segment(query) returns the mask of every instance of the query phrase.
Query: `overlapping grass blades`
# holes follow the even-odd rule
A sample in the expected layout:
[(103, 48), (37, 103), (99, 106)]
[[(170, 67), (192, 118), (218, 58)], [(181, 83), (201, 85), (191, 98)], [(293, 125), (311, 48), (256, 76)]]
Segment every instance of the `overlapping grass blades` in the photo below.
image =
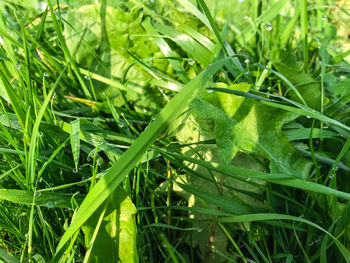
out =
[(157, 138), (161, 131), (173, 120), (180, 114), (181, 114), (197, 95), (208, 83), (208, 82), (213, 76), (228, 60), (224, 59), (213, 64), (183, 87), (183, 89), (170, 101), (151, 124), (146, 129), (126, 152), (121, 157), (98, 183), (94, 187), (89, 193), (80, 207), (75, 217), (70, 226), (62, 237), (58, 246), (56, 254), (59, 254), (64, 246), (74, 234), (111, 193), (115, 190), (118, 185), (122, 182), (125, 177), (137, 163), (141, 157)]

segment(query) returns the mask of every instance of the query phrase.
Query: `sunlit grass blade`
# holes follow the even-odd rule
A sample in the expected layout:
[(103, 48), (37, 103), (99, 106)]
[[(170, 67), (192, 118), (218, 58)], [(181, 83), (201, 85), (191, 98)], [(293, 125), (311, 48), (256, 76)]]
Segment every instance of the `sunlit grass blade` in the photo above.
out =
[(20, 261), (16, 258), (5, 252), (1, 249), (0, 250), (0, 260), (4, 261), (2, 262), (13, 263), (19, 263)]
[(258, 22), (268, 23), (273, 20), (276, 16), (278, 16), (281, 9), (286, 5), (289, 0), (281, 0), (274, 3), (258, 17)]
[(72, 152), (74, 160), (76, 171), (78, 168), (79, 163), (80, 147), (80, 119), (78, 119), (76, 120), (71, 122), (70, 125), (70, 136)]
[(299, 0), (300, 16), (301, 28), (301, 32), (303, 40), (303, 56), (304, 62), (303, 60), (304, 66), (304, 71), (307, 72), (309, 67), (309, 50), (308, 45), (308, 17), (307, 4), (307, 0)]
[[(155, 38), (155, 41), (162, 52), (166, 57), (176, 57), (176, 55), (168, 44), (164, 39), (160, 38)], [(179, 61), (174, 60), (170, 60), (170, 62), (174, 69), (177, 73), (180, 79), (183, 83), (187, 83), (188, 82), (188, 78), (185, 70)], [(146, 19), (142, 24), (142, 25), (150, 35), (154, 35), (158, 34), (157, 30), (154, 27), (150, 22), (150, 19)]]
[[(33, 203), (33, 198), (35, 195), (35, 205), (41, 206), (45, 206), (49, 208), (59, 207), (66, 208), (71, 208), (71, 199), (73, 194), (58, 193), (50, 192), (37, 192), (22, 190), (0, 189), (0, 200), (6, 200), (14, 203), (21, 204), (29, 205)], [(80, 202), (82, 201), (83, 195), (76, 195), (75, 198)]]
[(172, 28), (172, 27), (160, 24), (154, 24), (155, 28), (164, 35), (169, 37), (170, 38), (181, 47), (189, 54), (193, 57), (194, 60), (198, 61), (204, 65), (205, 67), (210, 63), (210, 59), (211, 53), (200, 44), (192, 38), (187, 35)]

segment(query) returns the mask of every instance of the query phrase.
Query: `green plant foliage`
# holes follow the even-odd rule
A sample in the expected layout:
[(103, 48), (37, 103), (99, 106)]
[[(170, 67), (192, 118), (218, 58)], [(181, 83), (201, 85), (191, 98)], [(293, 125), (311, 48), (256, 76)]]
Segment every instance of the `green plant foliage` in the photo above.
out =
[[(135, 219), (136, 209), (132, 202), (123, 189), (119, 187), (115, 191), (89, 219), (82, 227), (85, 237), (85, 243), (87, 248), (91, 249), (88, 262), (122, 262), (129, 263), (138, 262), (138, 258), (136, 244), (136, 224)], [(105, 209), (102, 222), (98, 227), (96, 226), (103, 209)], [(96, 236), (94, 236), (94, 231), (98, 231)]]
[[(129, 56), (128, 51), (138, 57), (146, 58), (153, 57), (160, 57), (161, 53), (153, 41), (148, 41), (145, 30), (141, 26), (143, 15), (142, 11), (137, 9), (130, 12), (126, 12), (120, 8), (116, 8), (98, 4), (93, 4), (71, 9), (70, 9), (67, 15), (67, 19), (69, 26), (65, 27), (64, 35), (70, 52), (75, 60), (86, 68), (93, 72), (99, 73), (105, 76), (116, 78), (120, 80), (126, 76), (127, 86), (132, 90), (138, 91), (142, 93), (141, 95), (133, 92), (128, 92), (127, 97), (128, 101), (134, 101), (141, 107), (153, 108), (158, 106), (154, 103), (159, 101), (150, 90), (138, 88), (146, 85), (144, 78), (151, 76), (138, 65), (132, 66), (134, 59)], [(122, 95), (112, 87), (109, 87), (96, 82), (95, 87), (103, 100), (102, 92), (109, 96), (110, 101), (116, 106), (121, 106), (126, 102), (122, 99)], [(164, 60), (153, 60), (152, 65), (160, 70), (165, 70), (168, 63)]]
[[(215, 92), (211, 93), (202, 93), (201, 99), (196, 101), (190, 106), (196, 120), (200, 123), (201, 127), (208, 127), (209, 131), (214, 132), (222, 162), (229, 164), (238, 151), (242, 151), (249, 154), (256, 153), (270, 160), (270, 168), (272, 173), (281, 173), (293, 175), (302, 178), (307, 178), (312, 164), (300, 156), (284, 136), (281, 130), (282, 126), (296, 118), (297, 115), (271, 108), (253, 100), (228, 94)], [(235, 84), (228, 88), (248, 92), (250, 84)], [(204, 120), (205, 124), (201, 124)]]
[(350, 18), (348, 1), (304, 0), (234, 0), (170, 0), (5, 0), (0, 2), (0, 262), (205, 262), (350, 262), (350, 134), (349, 49), (348, 26)]

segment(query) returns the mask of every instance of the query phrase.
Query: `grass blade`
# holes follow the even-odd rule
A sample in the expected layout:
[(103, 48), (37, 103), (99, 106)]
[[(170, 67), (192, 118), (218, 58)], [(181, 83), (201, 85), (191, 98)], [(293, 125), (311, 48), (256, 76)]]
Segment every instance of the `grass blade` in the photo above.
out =
[(75, 166), (75, 170), (79, 169), (78, 168), (79, 162), (80, 144), (80, 119), (79, 119), (72, 121), (70, 124), (70, 136), (72, 152), (74, 160)]

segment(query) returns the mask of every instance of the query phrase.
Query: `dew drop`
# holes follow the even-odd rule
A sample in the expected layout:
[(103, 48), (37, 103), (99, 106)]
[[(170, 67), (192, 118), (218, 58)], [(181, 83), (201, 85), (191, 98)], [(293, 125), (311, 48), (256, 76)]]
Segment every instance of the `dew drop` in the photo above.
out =
[(310, 119), (311, 117), (310, 116), (306, 116), (306, 118)]
[(42, 194), (39, 192), (35, 192), (34, 195), (36, 197), (40, 196)]
[(266, 28), (267, 31), (271, 31), (273, 28), (271, 24), (268, 24)]
[(154, 3), (154, 0), (150, 0), (151, 3)]
[(49, 208), (54, 208), (55, 207), (55, 203), (53, 201), (50, 201), (46, 202), (46, 207)]
[(130, 35), (129, 38), (131, 40), (135, 39), (134, 38), (134, 36)]
[(283, 12), (279, 12), (279, 15), (283, 16), (284, 15)]
[(89, 81), (90, 77), (85, 75), (84, 77), (87, 81), (88, 79)]
[(146, 113), (148, 111), (145, 109), (143, 109), (143, 113)]
[(238, 2), (242, 3), (243, 2), (245, 1), (243, 0), (238, 0)]
[(120, 122), (118, 126), (121, 128), (124, 127), (124, 123)]
[(156, 116), (152, 116), (151, 119), (153, 122), (156, 118)]
[(77, 173), (78, 171), (78, 169), (76, 168), (72, 170), (74, 172), (72, 173)]
[(320, 47), (322, 46), (318, 46), (318, 49), (322, 48)]
[(122, 116), (124, 116), (124, 113), (119, 114)]
[(324, 15), (322, 18), (322, 21), (325, 21), (326, 19), (326, 17)]
[(16, 64), (16, 68), (18, 71), (21, 67), (21, 65), (20, 64)]
[(102, 172), (100, 176), (102, 177), (105, 176), (106, 173), (104, 172)]
[(248, 64), (249, 63), (249, 59), (244, 60), (245, 63)]
[(46, 72), (42, 75), (44, 75), (44, 77), (48, 77), (50, 75)]
[(213, 91), (214, 90), (208, 89), (207, 88), (207, 93), (212, 93)]
[(198, 232), (202, 232), (203, 230), (203, 228), (200, 228), (196, 231)]
[(195, 63), (196, 62), (192, 59), (191, 58), (188, 62), (189, 65), (194, 65)]
[(245, 180), (248, 182), (252, 179), (249, 177)]
[(244, 16), (244, 19), (248, 19), (248, 16)]

